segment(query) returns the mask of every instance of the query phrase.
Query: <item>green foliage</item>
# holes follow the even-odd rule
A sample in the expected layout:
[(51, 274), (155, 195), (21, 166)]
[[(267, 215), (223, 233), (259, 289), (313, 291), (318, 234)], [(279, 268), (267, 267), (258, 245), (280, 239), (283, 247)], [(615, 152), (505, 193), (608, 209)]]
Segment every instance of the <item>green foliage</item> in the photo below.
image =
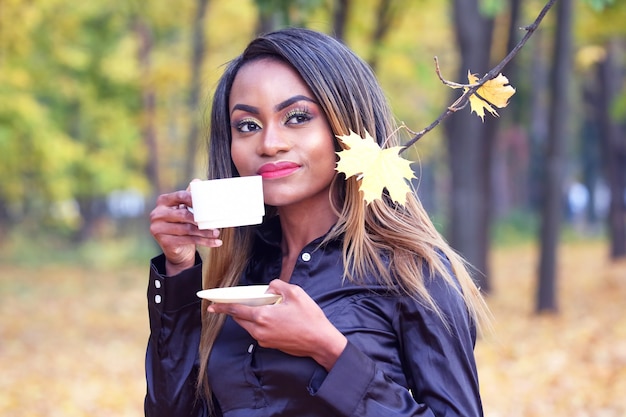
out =
[(311, 14), (317, 8), (325, 3), (321, 0), (254, 0), (261, 17), (276, 19), (275, 27), (300, 26), (304, 26)]
[(500, 0), (480, 0), (479, 5), (481, 13), (487, 17), (495, 17), (506, 10), (507, 2)]
[[(192, 0), (181, 0), (174, 5), (166, 2), (110, 2), (96, 1), (77, 3), (66, 0), (39, 2), (16, 0), (3, 4), (0, 16), (1, 37), (0, 132), (0, 201), (6, 202), (17, 219), (27, 217), (34, 221), (54, 221), (54, 207), (71, 207), (70, 200), (79, 201), (81, 210), (119, 188), (136, 188), (149, 195), (152, 184), (146, 182), (145, 170), (148, 154), (140, 133), (144, 118), (141, 97), (149, 89), (156, 98), (154, 125), (157, 137), (160, 173), (166, 189), (172, 189), (189, 180), (180, 178), (187, 128), (192, 119), (202, 117), (202, 109), (188, 109), (186, 101), (188, 96), (191, 25), (197, 3)], [(431, 58), (436, 54), (452, 57), (450, 42), (440, 42), (449, 37), (444, 4), (433, 0), (416, 3), (404, 0), (393, 4), (401, 10), (380, 49), (380, 78), (401, 120), (415, 130), (424, 126), (441, 107), (447, 93), (429, 87), (435, 80)], [(207, 57), (202, 78), (208, 94), (221, 73), (222, 65), (238, 53), (253, 35), (259, 14), (282, 16), (278, 26), (297, 25), (329, 31), (333, 7), (320, 0), (285, 2), (281, 0), (231, 1), (215, 0), (210, 2), (206, 25)], [(376, 20), (377, 0), (365, 0), (352, 8), (348, 25), (348, 41), (366, 60), (374, 51), (369, 43)], [(150, 32), (152, 47), (147, 68), (137, 59), (141, 42), (136, 27), (142, 21)], [(61, 227), (77, 228), (81, 223), (80, 218), (66, 217)], [(415, 23), (436, 37), (417, 37), (413, 31)], [(437, 147), (434, 140), (420, 148)]]
[(622, 0), (618, 1), (608, 0), (586, 0), (579, 9), (576, 18), (575, 36), (580, 44), (585, 45), (594, 44), (601, 44), (614, 37), (626, 36), (626, 26), (624, 23), (626, 20), (626, 2)]
[(78, 4), (59, 0), (36, 5), (26, 1), (4, 3), (1, 24), (10, 39), (2, 57), (3, 83), (0, 89), (0, 174), (4, 180), (0, 183), (0, 200), (9, 202), (17, 212), (30, 211), (36, 217), (47, 216), (51, 205), (72, 198), (94, 199), (101, 198), (114, 189), (132, 187), (146, 190), (147, 186), (143, 174), (143, 155), (136, 121), (139, 109), (137, 75), (133, 65), (133, 53), (125, 26), (128, 20), (110, 5), (85, 2)]
[(626, 120), (626, 85), (622, 89), (622, 93), (618, 95), (618, 97), (613, 104), (611, 111), (611, 115), (614, 120)]
[(498, 247), (503, 246), (512, 246), (524, 243), (532, 242), (537, 240), (539, 229), (537, 216), (529, 211), (517, 210), (494, 222), (492, 230), (492, 238), (494, 245)]
[[(576, 57), (578, 68), (582, 73), (593, 71), (593, 67), (605, 59), (610, 43), (624, 44), (626, 36), (626, 1), (602, 0), (585, 0), (586, 7), (582, 9), (577, 18), (576, 25), (577, 40), (580, 45)], [(613, 120), (618, 121), (626, 119), (626, 85), (622, 85), (622, 91), (616, 94), (616, 99), (612, 104), (609, 111)]]
[(159, 254), (160, 250), (152, 237), (143, 232), (146, 228), (145, 222), (137, 220), (116, 229), (113, 224), (109, 224), (110, 229), (105, 233), (101, 233), (89, 241), (79, 244), (71, 239), (69, 234), (58, 233), (60, 228), (45, 230), (35, 227), (27, 227), (5, 236), (0, 253), (0, 264), (25, 266), (31, 268), (37, 268), (46, 265), (69, 265), (82, 266), (90, 268), (116, 268), (133, 264), (145, 264), (146, 260)]
[[(376, 73), (391, 104), (398, 121), (403, 123), (412, 130), (419, 131), (435, 120), (448, 104), (449, 94), (437, 77), (434, 64), (434, 56), (438, 57), (441, 63), (444, 76), (452, 77), (456, 72), (458, 61), (456, 56), (453, 31), (449, 24), (450, 3), (436, 0), (424, 0), (418, 1), (400, 0), (392, 3), (396, 9), (392, 27), (381, 45), (377, 45), (379, 56)], [(363, 0), (359, 5), (359, 13), (353, 12), (350, 18), (346, 39), (350, 47), (366, 60), (372, 56), (375, 47), (372, 43), (373, 30), (379, 17), (376, 14), (377, 0)], [(444, 132), (440, 129), (429, 132), (429, 138), (408, 150), (405, 157), (414, 160), (427, 160), (433, 157), (442, 144)]]
[(591, 8), (596, 11), (601, 11), (605, 9), (607, 7), (614, 4), (616, 0), (586, 0), (586, 4), (587, 2)]

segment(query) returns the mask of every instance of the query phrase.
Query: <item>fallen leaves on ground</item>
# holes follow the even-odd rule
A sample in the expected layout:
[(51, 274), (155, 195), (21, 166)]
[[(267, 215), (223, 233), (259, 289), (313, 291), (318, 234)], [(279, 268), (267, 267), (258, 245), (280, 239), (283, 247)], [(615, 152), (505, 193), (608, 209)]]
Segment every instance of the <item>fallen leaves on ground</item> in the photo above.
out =
[[(587, 417), (620, 417), (626, 414), (626, 320), (624, 306), (626, 295), (626, 262), (611, 264), (607, 259), (606, 248), (599, 242), (562, 247), (559, 257), (559, 315), (533, 315), (534, 284), (537, 261), (535, 248), (514, 247), (495, 251), (492, 262), (494, 294), (487, 299), (495, 317), (494, 332), (478, 341), (476, 351), (486, 417)], [(51, 266), (38, 269), (0, 265), (0, 415), (14, 417), (143, 416), (144, 378), (144, 353), (148, 330), (145, 290), (148, 270), (144, 267), (132, 267), (113, 270), (88, 270), (78, 267)]]
[(626, 297), (626, 261), (612, 263), (608, 260), (606, 247), (597, 243), (571, 244), (561, 250), (559, 256), (558, 291), (558, 313), (534, 315), (535, 277), (538, 263), (536, 250), (532, 247), (497, 251), (493, 258), (494, 294), (487, 299), (495, 318), (495, 331), (478, 342), (476, 350), (486, 417), (550, 417), (621, 417), (626, 415), (626, 319), (624, 304)]
[(148, 333), (144, 285), (146, 268), (132, 268), (120, 271), (91, 271), (75, 267), (50, 266), (39, 269), (13, 267), (1, 265), (0, 273), (0, 415), (14, 417), (58, 417), (88, 416), (135, 417), (143, 415), (143, 398), (145, 391), (143, 361)]

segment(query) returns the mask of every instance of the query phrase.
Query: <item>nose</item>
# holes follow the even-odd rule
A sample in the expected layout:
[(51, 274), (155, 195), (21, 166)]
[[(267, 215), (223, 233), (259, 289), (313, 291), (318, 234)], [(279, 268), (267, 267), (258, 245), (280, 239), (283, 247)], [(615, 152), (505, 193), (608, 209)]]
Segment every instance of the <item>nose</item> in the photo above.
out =
[(279, 153), (289, 150), (291, 148), (291, 144), (285, 133), (281, 131), (280, 127), (270, 124), (265, 126), (262, 133), (260, 142), (257, 151), (259, 155), (274, 156)]

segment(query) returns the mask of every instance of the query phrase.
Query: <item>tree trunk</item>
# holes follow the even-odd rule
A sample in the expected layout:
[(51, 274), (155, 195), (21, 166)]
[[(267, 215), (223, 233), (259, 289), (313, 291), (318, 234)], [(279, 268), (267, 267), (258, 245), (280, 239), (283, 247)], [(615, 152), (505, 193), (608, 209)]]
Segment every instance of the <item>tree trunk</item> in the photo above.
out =
[[(521, 0), (510, 0), (509, 3), (510, 7), (508, 19), (509, 19), (507, 45), (506, 51), (507, 55), (513, 49), (523, 36), (525, 33), (520, 30), (520, 23), (519, 25), (520, 18)], [(506, 75), (512, 85), (516, 85), (518, 70), (517, 60), (513, 59), (506, 67)], [(517, 104), (517, 100), (512, 100), (507, 107), (507, 112), (514, 115), (519, 112), (519, 105)], [(518, 113), (517, 118), (518, 120), (520, 118)]]
[(8, 206), (8, 200), (2, 196), (0, 196), (0, 247), (5, 239), (6, 239), (8, 230), (11, 223), (11, 218)]
[(205, 51), (204, 23), (206, 19), (206, 13), (209, 0), (197, 0), (197, 9), (194, 17), (192, 43), (191, 76), (188, 100), (188, 107), (190, 114), (197, 116), (191, 118), (189, 129), (187, 144), (187, 150), (185, 160), (183, 181), (189, 181), (193, 178), (195, 171), (196, 154), (199, 150), (199, 142), (200, 123), (198, 115), (199, 113), (198, 109), (200, 93), (202, 90), (201, 80)]
[[(451, 245), (461, 253), (474, 267), (477, 271), (475, 278), (483, 291), (488, 292), (490, 288), (487, 257), (489, 237), (491, 153), (492, 141), (485, 137), (485, 125), (480, 118), (465, 109), (458, 112), (445, 123), (447, 148), (451, 173), (451, 194), (448, 236)], [(454, 24), (461, 57), (458, 80), (467, 80), (467, 71), (484, 75), (489, 69), (489, 54), (493, 29), (493, 20), (480, 14), (478, 0), (454, 0)], [(458, 97), (455, 91), (454, 98)]]
[(379, 0), (379, 3), (376, 12), (377, 19), (373, 34), (372, 34), (370, 58), (368, 59), (368, 63), (374, 71), (376, 71), (380, 57), (380, 51), (382, 47), (383, 41), (394, 21), (398, 8), (392, 0)]
[(150, 28), (147, 24), (141, 17), (137, 17), (135, 24), (135, 31), (139, 41), (138, 60), (142, 82), (142, 120), (141, 129), (143, 141), (148, 151), (148, 160), (146, 164), (146, 175), (149, 181), (153, 186), (154, 194), (160, 195), (163, 191), (159, 173), (158, 152), (155, 124), (156, 99), (154, 90), (151, 80), (151, 56), (153, 44), (152, 34)]
[[(492, 218), (497, 217), (499, 207), (503, 207), (502, 201), (497, 201), (498, 197), (502, 199), (510, 201), (512, 197), (498, 193), (498, 181), (506, 180), (508, 172), (498, 168), (503, 166), (498, 161), (506, 160), (506, 155), (502, 155), (507, 151), (507, 143), (502, 144), (511, 138), (509, 134), (499, 135), (498, 132), (501, 131), (502, 118), (490, 118), (485, 121), (485, 128), (484, 137), (487, 142), (491, 144), (488, 150), (489, 154), (485, 156), (491, 166), (490, 175), (489, 196), (493, 199), (489, 201), (487, 220), (487, 231), (488, 241), (486, 246), (487, 258), (489, 250), (489, 240)], [(518, 23), (520, 4), (520, 0), (510, 0), (509, 5), (510, 9), (507, 17), (508, 23), (506, 50), (498, 52), (498, 56), (491, 57), (491, 61), (500, 61), (512, 50), (519, 41), (519, 27)], [(506, 67), (506, 75), (512, 85), (516, 85), (515, 75), (517, 66), (515, 58)], [(511, 113), (514, 107), (512, 100), (506, 110), (507, 114)], [(489, 289), (489, 284), (485, 283), (485, 289)], [(510, 191), (507, 186), (506, 192), (510, 194)], [(505, 167), (510, 169), (510, 164)]]
[(596, 209), (594, 202), (597, 198), (596, 189), (600, 179), (603, 162), (601, 155), (600, 119), (601, 115), (601, 97), (599, 85), (599, 71), (597, 67), (595, 71), (586, 76), (582, 86), (583, 108), (582, 116), (580, 161), (582, 169), (582, 181), (589, 193), (589, 198), (585, 214), (585, 219), (593, 231), (598, 225), (600, 216)]
[(269, 0), (255, 0), (258, 12), (258, 19), (256, 29), (257, 35), (268, 33), (273, 31), (284, 25), (287, 19), (286, 13), (287, 13), (288, 4), (280, 1), (277, 2)]
[(345, 30), (349, 14), (350, 4), (351, 4), (350, 0), (338, 0), (334, 2), (333, 19), (333, 36), (338, 40), (345, 43)]
[(599, 64), (598, 69), (600, 92), (600, 134), (605, 164), (605, 174), (610, 193), (610, 202), (607, 221), (610, 241), (610, 257), (615, 259), (626, 256), (626, 209), (625, 205), (626, 175), (626, 140), (623, 129), (613, 117), (611, 107), (622, 90), (621, 85), (623, 81), (620, 52), (620, 46), (617, 39), (613, 39), (608, 44), (606, 49), (607, 53), (605, 60)]
[(545, 165), (545, 151), (548, 134), (548, 105), (547, 101), (549, 80), (546, 46), (546, 38), (543, 30), (539, 27), (533, 35), (532, 44), (530, 77), (533, 81), (530, 100), (530, 124), (529, 128), (530, 146), (530, 161), (528, 181), (528, 193), (529, 197), (528, 208), (534, 213), (539, 213), (541, 209), (543, 178), (542, 170)]
[(106, 202), (104, 197), (96, 197), (92, 195), (87, 196), (75, 198), (78, 204), (80, 214), (82, 221), (79, 228), (73, 236), (75, 243), (83, 243), (93, 238), (100, 221), (106, 216)]
[(551, 77), (551, 94), (549, 132), (547, 145), (542, 207), (540, 239), (541, 247), (536, 305), (536, 312), (553, 311), (558, 311), (556, 296), (556, 275), (557, 253), (562, 211), (564, 176), (564, 149), (568, 133), (568, 117), (570, 112), (568, 100), (568, 91), (571, 77), (572, 35), (572, 0), (561, 0), (557, 6), (557, 18), (553, 57), (553, 65)]

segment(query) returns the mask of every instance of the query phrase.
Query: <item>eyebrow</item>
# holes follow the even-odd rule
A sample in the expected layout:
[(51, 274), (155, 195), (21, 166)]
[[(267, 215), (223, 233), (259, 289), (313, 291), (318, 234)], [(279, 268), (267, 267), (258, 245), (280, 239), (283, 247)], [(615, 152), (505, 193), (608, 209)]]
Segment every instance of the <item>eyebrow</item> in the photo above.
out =
[(290, 98), (282, 102), (275, 106), (275, 110), (278, 111), (282, 110), (295, 103), (299, 101), (307, 101), (312, 103), (316, 103), (314, 100), (306, 96), (302, 95), (297, 95), (295, 96)]
[[(274, 108), (275, 111), (280, 111), (299, 101), (307, 101), (312, 103), (316, 103), (316, 101), (306, 96), (302, 95), (296, 95), (281, 102), (277, 104)], [(233, 106), (230, 114), (232, 115), (235, 110), (239, 110), (255, 114), (259, 114), (259, 109), (254, 106), (243, 104), (237, 104)]]

